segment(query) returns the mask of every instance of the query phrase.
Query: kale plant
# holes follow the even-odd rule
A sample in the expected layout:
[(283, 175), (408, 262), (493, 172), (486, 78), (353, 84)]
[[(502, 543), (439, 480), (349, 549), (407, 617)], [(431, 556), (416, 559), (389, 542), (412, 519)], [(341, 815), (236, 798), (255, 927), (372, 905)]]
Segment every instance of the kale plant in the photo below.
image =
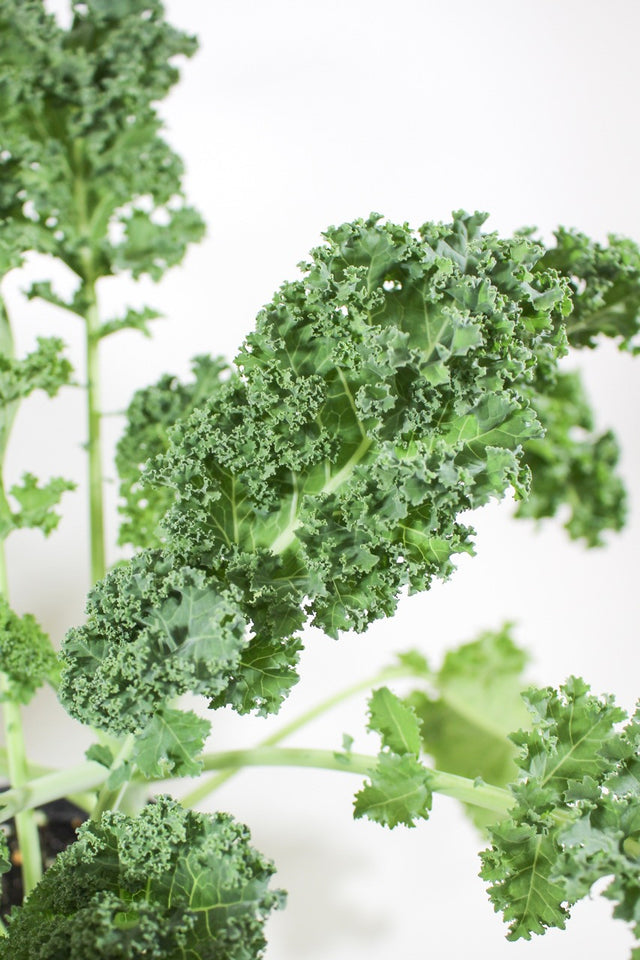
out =
[[(358, 775), (353, 814), (392, 828), (428, 818), (434, 791), (459, 799), (483, 835), (482, 873), (514, 939), (564, 926), (571, 906), (605, 876), (616, 915), (640, 928), (640, 722), (572, 677), (559, 689), (522, 689), (525, 658), (506, 625), (450, 652), (439, 670), (430, 669), (422, 651), (401, 652), (390, 666), (270, 733), (253, 750), (205, 750), (211, 720), (183, 704), (183, 694), (204, 695), (211, 710), (274, 715), (297, 680), (303, 628), (311, 623), (332, 638), (393, 615), (402, 597), (453, 575), (455, 555), (475, 551), (467, 513), (513, 492), (521, 518), (567, 517), (567, 534), (593, 548), (624, 524), (626, 503), (613, 433), (599, 434), (579, 376), (558, 367), (569, 348), (592, 349), (604, 336), (635, 352), (640, 312), (640, 249), (615, 236), (604, 246), (563, 228), (549, 248), (526, 232), (503, 238), (485, 230), (486, 215), (455, 212), (450, 223), (394, 224), (378, 214), (325, 230), (323, 241), (261, 311), (234, 361), (200, 355), (186, 384), (170, 374), (134, 395), (117, 453), (121, 498), (120, 542), (136, 552), (106, 569), (100, 445), (99, 350), (103, 338), (128, 328), (146, 333), (156, 311), (127, 309), (117, 318), (103, 318), (97, 301), (100, 280), (118, 274), (159, 279), (203, 234), (202, 218), (183, 198), (181, 161), (163, 139), (156, 104), (178, 79), (175, 57), (192, 55), (196, 41), (166, 24), (160, 0), (74, 0), (70, 28), (61, 28), (39, 0), (0, 0), (0, 270), (6, 275), (34, 250), (60, 259), (76, 275), (76, 292), (65, 300), (45, 281), (27, 291), (79, 317), (85, 324), (92, 582), (84, 624), (71, 625), (59, 654), (34, 618), (11, 610), (3, 553), (0, 568), (0, 677), (6, 746), (0, 758), (8, 784), (0, 802), (3, 820), (15, 819), (18, 846), (3, 852), (3, 869), (20, 869), (25, 900), (7, 918), (0, 957), (39, 960), (102, 958), (254, 960), (264, 952), (264, 921), (285, 895), (269, 884), (275, 867), (249, 844), (249, 831), (228, 813), (194, 813), (193, 808), (245, 765), (312, 766)], [(36, 389), (53, 396), (74, 378), (60, 338), (47, 337), (27, 357), (14, 356), (9, 312), (0, 301), (0, 458), (4, 458), (18, 404)], [(37, 770), (26, 758), (21, 713), (41, 684), (52, 684), (69, 714), (92, 729), (95, 740), (84, 761), (66, 769)], [(368, 726), (381, 740), (377, 756), (355, 753), (348, 740), (325, 750), (281, 746), (285, 737), (357, 690), (370, 689)], [(21, 483), (0, 491), (1, 544), (19, 527), (54, 531), (59, 500), (74, 484), (58, 476), (44, 484), (26, 471)], [(72, 798), (89, 816), (75, 840), (44, 873), (36, 809), (59, 798)], [(170, 797), (171, 780), (201, 778), (179, 801)], [(400, 695), (390, 688), (397, 679), (411, 680), (411, 692)]]

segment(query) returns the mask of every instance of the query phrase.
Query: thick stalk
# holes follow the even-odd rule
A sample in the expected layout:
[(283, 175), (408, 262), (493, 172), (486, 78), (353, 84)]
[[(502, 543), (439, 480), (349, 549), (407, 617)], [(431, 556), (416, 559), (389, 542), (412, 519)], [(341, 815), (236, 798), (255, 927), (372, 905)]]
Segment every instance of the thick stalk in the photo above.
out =
[[(377, 756), (300, 748), (260, 747), (252, 750), (235, 750), (204, 755), (202, 759), (206, 770), (215, 770), (253, 766), (289, 766), (336, 770), (366, 776), (370, 774), (377, 764)], [(515, 803), (513, 795), (507, 790), (456, 775), (432, 769), (429, 782), (433, 791), (452, 797), (463, 802), (490, 810), (504, 817)], [(184, 798), (182, 804), (187, 805)]]
[[(2, 710), (4, 725), (8, 779), (12, 787), (19, 788), (30, 778), (26, 754), (20, 706), (8, 697), (8, 683), (4, 674), (0, 673), (0, 691), (3, 695)], [(22, 860), (21, 867), (24, 896), (28, 894), (38, 882), (42, 874), (42, 861), (38, 829), (33, 813), (24, 811), (15, 817), (16, 833)], [(1, 512), (6, 518), (11, 514), (6, 499), (2, 474), (2, 466), (11, 429), (17, 408), (17, 402), (3, 405), (0, 415), (0, 488)], [(12, 357), (14, 353), (12, 331), (4, 302), (0, 297), (0, 351), (4, 356)], [(7, 599), (8, 591), (4, 539), (0, 539), (0, 593)]]
[(4, 822), (20, 812), (33, 810), (34, 808), (61, 798), (81, 795), (103, 785), (111, 772), (101, 764), (91, 761), (87, 762), (31, 780), (18, 787), (14, 787), (0, 795), (0, 822)]
[[(26, 752), (20, 706), (8, 697), (9, 685), (4, 674), (0, 674), (0, 689), (4, 697), (2, 703), (9, 781), (12, 789), (20, 789), (29, 781), (29, 771)], [(33, 812), (25, 810), (15, 814), (16, 833), (21, 857), (21, 868), (24, 896), (26, 897), (36, 885), (42, 876), (42, 859), (38, 829)], [(4, 548), (4, 541), (0, 541), (0, 591), (6, 597), (8, 593), (8, 588)], [(4, 490), (0, 481), (0, 487)]]
[(103, 578), (106, 572), (104, 520), (102, 450), (99, 387), (99, 331), (100, 323), (94, 281), (87, 280), (84, 287), (87, 302), (86, 323), (87, 404), (88, 439), (87, 443), (88, 463), (91, 578), (92, 584)]
[[(259, 742), (258, 748), (274, 746), (290, 735), (346, 700), (389, 680), (407, 677), (424, 677), (424, 673), (401, 664), (384, 668), (373, 675), (341, 690), (312, 707)], [(195, 806), (238, 773), (240, 769), (228, 768), (205, 780), (185, 796), (182, 801), (185, 806)]]
[(79, 252), (81, 266), (83, 313), (86, 329), (87, 413), (88, 435), (87, 444), (88, 464), (91, 575), (92, 583), (103, 578), (106, 571), (105, 552), (100, 398), (99, 393), (99, 356), (100, 322), (96, 289), (96, 271), (91, 239), (90, 206), (86, 176), (85, 144), (81, 138), (74, 141), (72, 166), (73, 176), (73, 188), (77, 226), (83, 242)]
[[(117, 808), (127, 786), (126, 782), (117, 788), (112, 790), (105, 781), (98, 796), (96, 804), (92, 811), (91, 816), (92, 820), (99, 820), (106, 810)], [(135, 735), (129, 734), (124, 740), (118, 753), (115, 758), (107, 775), (116, 770), (127, 761), (135, 746)]]

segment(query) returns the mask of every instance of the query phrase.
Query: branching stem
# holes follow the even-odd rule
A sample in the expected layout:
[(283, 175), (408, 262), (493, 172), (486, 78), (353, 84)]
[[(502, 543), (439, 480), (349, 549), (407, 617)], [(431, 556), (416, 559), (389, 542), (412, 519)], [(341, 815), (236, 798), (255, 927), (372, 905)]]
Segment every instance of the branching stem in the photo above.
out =
[[(277, 745), (286, 738), (344, 701), (360, 693), (371, 689), (390, 680), (409, 677), (424, 677), (425, 673), (402, 663), (384, 668), (375, 674), (345, 688), (320, 702), (259, 742), (259, 748)], [(230, 767), (205, 780), (183, 798), (183, 804), (187, 806), (196, 806), (228, 780), (238, 773), (239, 769)]]
[(95, 286), (91, 279), (83, 284), (87, 301), (86, 326), (87, 401), (88, 440), (87, 445), (89, 480), (90, 552), (91, 562), (91, 582), (94, 583), (103, 578), (106, 572), (104, 518), (101, 419), (99, 393), (99, 330), (100, 324)]
[[(342, 753), (317, 749), (270, 747), (260, 747), (250, 750), (235, 750), (203, 755), (204, 768), (208, 770), (236, 769), (248, 766), (291, 766), (335, 770), (368, 776), (377, 764), (377, 756), (352, 753)], [(513, 796), (508, 790), (433, 769), (430, 772), (430, 784), (433, 791), (447, 795), (463, 802), (491, 810), (499, 815), (506, 815), (515, 802)], [(185, 798), (181, 802), (186, 805)]]
[[(2, 707), (9, 781), (13, 789), (21, 789), (29, 779), (29, 773), (20, 705), (8, 697), (9, 686), (6, 676), (0, 672), (0, 691), (3, 695)], [(42, 858), (38, 828), (32, 810), (16, 811), (15, 820), (16, 833), (21, 857), (21, 870), (24, 896), (27, 896), (36, 885), (42, 876)], [(0, 541), (0, 591), (6, 598), (8, 591), (4, 545), (4, 541)], [(0, 486), (4, 489), (0, 478)]]

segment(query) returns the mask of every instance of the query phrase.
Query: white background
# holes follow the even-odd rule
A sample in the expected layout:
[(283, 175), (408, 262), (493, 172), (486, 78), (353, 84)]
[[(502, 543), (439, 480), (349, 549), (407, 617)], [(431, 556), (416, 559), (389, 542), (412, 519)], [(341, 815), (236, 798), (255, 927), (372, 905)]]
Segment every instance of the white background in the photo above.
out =
[[(165, 313), (152, 344), (128, 331), (105, 342), (103, 403), (109, 413), (124, 409), (133, 391), (168, 370), (187, 375), (190, 357), (203, 351), (233, 355), (258, 310), (329, 225), (376, 211), (417, 226), (460, 207), (491, 211), (489, 227), (504, 232), (535, 223), (547, 239), (556, 225), (575, 226), (601, 240), (611, 231), (640, 238), (638, 105), (640, 8), (630, 0), (542, 0), (536, 3), (510, 0), (365, 0), (250, 0), (169, 0), (171, 21), (201, 37), (201, 52), (184, 67), (182, 82), (162, 108), (169, 140), (187, 161), (186, 191), (209, 223), (208, 237), (160, 286), (109, 280), (99, 291), (106, 316), (130, 305), (153, 304)], [(579, 905), (566, 933), (554, 931), (531, 943), (508, 944), (477, 877), (480, 842), (452, 801), (437, 797), (431, 821), (411, 831), (387, 832), (369, 822), (351, 822), (351, 797), (359, 782), (338, 773), (250, 770), (229, 783), (215, 801), (250, 824), (256, 844), (277, 861), (279, 882), (290, 891), (289, 907), (269, 924), (268, 960), (370, 960), (440, 958), (625, 958), (631, 937), (600, 899)], [(532, 652), (531, 678), (553, 684), (576, 672), (629, 707), (640, 692), (635, 628), (638, 612), (638, 367), (608, 344), (595, 353), (567, 361), (583, 369), (602, 426), (614, 426), (623, 445), (622, 469), (632, 497), (629, 527), (603, 550), (588, 552), (568, 540), (558, 524), (512, 523), (509, 504), (492, 505), (476, 517), (478, 557), (463, 559), (452, 582), (402, 602), (394, 620), (377, 624), (365, 635), (334, 642), (310, 632), (299, 684), (281, 719), (386, 663), (393, 652), (418, 645), (435, 665), (445, 649), (509, 618), (518, 622), (518, 639)], [(30, 399), (19, 416), (8, 471), (10, 481), (28, 468), (42, 476), (62, 473), (81, 482), (78, 492), (65, 498), (65, 519), (47, 543), (37, 533), (17, 533), (10, 542), (10, 584), (15, 608), (34, 612), (59, 640), (68, 626), (81, 621), (88, 555), (82, 442), (85, 432), (81, 391), (66, 389), (56, 401)], [(37, 332), (63, 335), (82, 379), (82, 331), (73, 318), (18, 296), (28, 279), (51, 277), (51, 266), (41, 258), (6, 282), (20, 352), (30, 348)], [(59, 751), (79, 759), (88, 740), (44, 694), (28, 724), (34, 759), (52, 764)], [(311, 726), (292, 743), (338, 748), (344, 730), (356, 736), (364, 727), (364, 700), (358, 700)], [(274, 726), (216, 715), (212, 748), (251, 744)], [(119, 433), (121, 419), (105, 420), (110, 450)], [(115, 486), (110, 486), (110, 539), (115, 542)], [(71, 278), (56, 271), (61, 290)]]

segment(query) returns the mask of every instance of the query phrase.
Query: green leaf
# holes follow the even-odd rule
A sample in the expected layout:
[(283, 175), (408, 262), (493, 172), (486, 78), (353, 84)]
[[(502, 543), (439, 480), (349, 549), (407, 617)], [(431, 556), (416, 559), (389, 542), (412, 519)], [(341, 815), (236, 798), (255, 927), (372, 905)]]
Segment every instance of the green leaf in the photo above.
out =
[[(404, 590), (426, 590), (434, 579), (451, 576), (455, 553), (473, 552), (472, 533), (460, 517), (513, 488), (524, 494), (530, 473), (523, 461), (523, 444), (541, 430), (525, 393), (540, 368), (552, 372), (566, 347), (564, 331), (568, 285), (553, 271), (532, 273), (542, 249), (523, 240), (503, 240), (480, 231), (484, 217), (457, 213), (451, 224), (425, 224), (418, 233), (375, 216), (327, 230), (324, 244), (312, 252), (299, 280), (284, 284), (262, 311), (236, 361), (238, 373), (188, 411), (173, 402), (169, 389), (155, 394), (154, 403), (166, 401), (177, 414), (165, 446), (148, 465), (140, 481), (138, 506), (147, 509), (147, 489), (160, 488), (167, 512), (154, 536), (158, 549), (147, 554), (148, 584), (135, 595), (142, 615), (123, 617), (134, 572), (119, 574), (96, 588), (96, 604), (85, 626), (73, 632), (61, 696), (74, 714), (87, 720), (138, 731), (169, 698), (148, 675), (156, 634), (147, 630), (163, 568), (195, 571), (213, 609), (230, 602), (248, 631), (240, 657), (221, 660), (211, 691), (196, 677), (168, 687), (210, 693), (213, 706), (275, 711), (294, 681), (300, 629), (309, 622), (333, 637), (346, 630), (362, 631), (375, 619), (392, 615)], [(122, 624), (114, 647), (104, 639), (113, 636), (114, 607)], [(98, 699), (110, 689), (109, 705)], [(106, 683), (111, 670), (118, 680)]]
[(118, 543), (142, 547), (156, 546), (160, 541), (159, 523), (175, 497), (175, 490), (151, 485), (143, 472), (145, 465), (168, 450), (170, 430), (178, 421), (186, 417), (220, 390), (230, 371), (227, 363), (220, 357), (199, 356), (192, 361), (193, 380), (183, 384), (175, 377), (165, 375), (155, 384), (139, 391), (134, 395), (126, 414), (127, 424), (116, 449), (116, 465), (120, 479), (119, 493), (122, 502), (119, 510), (123, 517)]
[(1, 698), (24, 704), (31, 700), (37, 689), (49, 679), (57, 681), (59, 669), (56, 654), (48, 637), (30, 613), (20, 617), (9, 606), (6, 600), (0, 596), (0, 671), (5, 675), (6, 691)]
[(625, 711), (617, 706), (611, 697), (599, 698), (590, 694), (588, 685), (579, 678), (570, 678), (557, 692), (551, 688), (529, 689), (524, 696), (534, 722), (531, 732), (521, 731), (512, 735), (513, 742), (522, 749), (518, 763), (523, 774), (531, 774), (551, 802), (562, 799), (571, 783), (589, 777), (599, 783), (615, 765), (615, 761), (607, 755), (606, 748), (612, 740), (617, 741), (616, 725), (626, 717)]
[[(34, 0), (2, 0), (0, 7), (0, 55), (3, 65), (3, 81), (0, 85), (0, 111), (3, 117), (2, 146), (3, 188), (0, 192), (0, 219), (9, 221), (14, 238), (12, 246), (54, 255), (67, 264), (85, 284), (124, 270), (158, 279), (167, 268), (181, 261), (189, 243), (201, 238), (204, 228), (201, 218), (182, 198), (183, 163), (159, 135), (161, 125), (156, 106), (178, 79), (176, 57), (193, 55), (196, 40), (166, 24), (161, 3), (101, 3), (73, 4), (75, 18), (66, 30)], [(85, 315), (87, 302), (75, 297), (68, 307)], [(34, 292), (50, 300), (50, 287), (42, 285)]]
[(432, 805), (432, 794), (429, 783), (430, 774), (412, 754), (399, 755), (384, 750), (379, 756), (377, 765), (370, 775), (370, 779), (356, 795), (354, 803), (354, 818), (365, 817), (389, 828), (402, 824), (408, 827), (414, 827), (416, 819), (427, 819)]
[(386, 686), (374, 691), (369, 701), (369, 721), (368, 728), (380, 734), (383, 746), (396, 754), (412, 754), (419, 757), (422, 747), (419, 722), (414, 710), (390, 691)]
[(108, 769), (111, 767), (114, 761), (114, 754), (110, 748), (103, 744), (95, 743), (90, 746), (85, 752), (85, 757), (89, 760), (99, 763)]
[(124, 329), (133, 329), (137, 330), (147, 337), (152, 336), (148, 326), (150, 321), (160, 318), (163, 315), (151, 307), (145, 307), (141, 310), (137, 310), (132, 308), (128, 309), (123, 317), (110, 320), (104, 322), (100, 325), (98, 336), (103, 338)]
[(421, 652), (416, 650), (410, 650), (396, 655), (396, 658), (399, 664), (409, 669), (417, 676), (431, 677), (431, 672), (427, 660)]
[(526, 698), (533, 720), (532, 730), (511, 735), (514, 742), (520, 746), (519, 779), (510, 786), (516, 802), (510, 818), (491, 827), (492, 847), (482, 854), (482, 877), (491, 882), (488, 895), (510, 924), (509, 939), (530, 938), (532, 933), (541, 934), (548, 926), (564, 927), (570, 905), (587, 893), (596, 879), (613, 873), (617, 876), (610, 890), (615, 900), (631, 872), (637, 885), (639, 868), (634, 854), (630, 859), (622, 852), (625, 834), (631, 841), (640, 830), (640, 807), (636, 796), (619, 800), (612, 788), (620, 769), (629, 760), (629, 748), (636, 735), (634, 726), (620, 733), (617, 726), (627, 715), (608, 697), (598, 698), (590, 694), (589, 687), (580, 679), (572, 678), (557, 691), (550, 688), (528, 690)]
[(529, 494), (518, 506), (517, 517), (537, 519), (554, 516), (568, 505), (570, 514), (564, 526), (572, 539), (583, 538), (590, 547), (602, 546), (604, 530), (622, 530), (627, 514), (626, 494), (622, 481), (616, 472), (619, 456), (618, 444), (610, 430), (597, 435), (593, 430), (593, 416), (578, 373), (558, 373), (554, 381), (542, 384), (529, 395), (544, 430), (544, 436), (525, 442), (525, 461), (533, 474)]
[[(496, 786), (507, 786), (517, 774), (515, 748), (508, 738), (509, 731), (530, 725), (529, 716), (521, 696), (526, 684), (522, 676), (528, 658), (513, 642), (510, 625), (505, 625), (500, 631), (486, 631), (476, 640), (447, 653), (441, 669), (432, 675), (434, 694), (419, 690), (409, 696), (408, 701), (415, 709), (421, 723), (423, 750), (431, 755), (437, 769), (471, 779), (479, 778)], [(468, 804), (464, 809), (477, 826), (483, 828), (496, 819), (494, 813)]]
[(158, 564), (156, 554), (142, 553), (133, 562), (115, 567), (89, 596), (88, 607), (89, 620), (103, 637), (102, 644), (88, 643), (86, 630), (81, 628), (68, 634), (65, 645), (65, 663), (59, 695), (75, 710), (91, 717), (91, 725), (118, 735), (133, 731), (137, 737), (175, 698), (189, 691), (212, 698), (225, 689), (247, 644), (246, 623), (239, 611), (232, 589), (223, 594), (207, 584), (202, 574), (189, 568)]
[(11, 496), (18, 501), (21, 509), (12, 513), (8, 529), (15, 528), (36, 528), (41, 530), (46, 537), (56, 528), (61, 517), (53, 508), (58, 505), (63, 493), (76, 489), (76, 484), (61, 477), (54, 477), (41, 486), (35, 476), (29, 473), (24, 473), (21, 484), (13, 485), (10, 489)]
[(134, 767), (130, 761), (123, 761), (116, 766), (110, 773), (106, 781), (107, 788), (111, 791), (117, 791), (130, 781), (134, 773)]
[(531, 934), (543, 934), (548, 927), (564, 929), (569, 913), (566, 904), (570, 902), (566, 882), (556, 874), (560, 848), (554, 834), (540, 833), (532, 824), (507, 821), (492, 827), (493, 849), (483, 855), (483, 868), (480, 876), (491, 882), (490, 897), (496, 910), (501, 910), (505, 921), (510, 923), (508, 940), (531, 939)]
[(6, 837), (3, 832), (0, 832), (0, 874), (8, 873), (12, 866), (10, 858), (10, 853)]
[(184, 257), (188, 244), (199, 242), (204, 237), (205, 227), (201, 217), (193, 207), (184, 206), (177, 210), (163, 208), (169, 222), (160, 225), (145, 211), (134, 209), (132, 213), (122, 221), (125, 229), (125, 240), (114, 251), (114, 264), (117, 269), (130, 271), (135, 280), (147, 273), (153, 280), (158, 281), (169, 268), (180, 263)]
[(5, 406), (27, 396), (36, 390), (43, 390), (52, 398), (62, 386), (69, 384), (72, 373), (72, 367), (68, 360), (61, 355), (65, 345), (61, 339), (54, 337), (38, 337), (37, 348), (21, 360), (0, 353), (0, 406)]
[(212, 699), (209, 706), (213, 709), (229, 704), (241, 715), (255, 710), (259, 715), (268, 715), (276, 712), (292, 686), (296, 684), (299, 678), (296, 670), (303, 642), (298, 638), (276, 638), (272, 640), (265, 639), (253, 640), (242, 653), (228, 685), (222, 693)]
[(274, 866), (249, 845), (249, 830), (226, 814), (204, 815), (185, 810), (169, 797), (159, 797), (135, 818), (108, 811), (99, 822), (89, 821), (80, 828), (77, 842), (61, 853), (22, 907), (13, 912), (8, 935), (0, 941), (1, 960), (33, 960), (35, 950), (41, 960), (60, 960), (62, 948), (66, 960), (86, 960), (90, 957), (146, 958), (160, 960), (181, 956), (214, 957), (218, 960), (258, 960), (265, 945), (263, 927), (270, 910), (284, 905), (283, 893), (268, 889)]
[(70, 300), (66, 300), (54, 291), (51, 281), (37, 281), (33, 283), (26, 289), (25, 294), (28, 300), (31, 300), (39, 298), (69, 312), (80, 315), (85, 315), (89, 306), (82, 286), (77, 288)]
[(149, 779), (185, 776), (196, 776), (202, 771), (202, 761), (194, 759), (200, 754), (211, 727), (211, 723), (190, 711), (186, 712), (165, 707), (161, 712), (157, 713), (137, 739), (135, 749), (130, 759), (143, 775)]
[(634, 242), (611, 234), (605, 247), (576, 231), (560, 228), (555, 234), (556, 246), (546, 251), (538, 265), (538, 269), (554, 268), (568, 279), (571, 286), (573, 310), (568, 320), (568, 337), (572, 346), (593, 348), (599, 335), (619, 340), (620, 348), (636, 352), (639, 348), (636, 340), (640, 324), (640, 251)]

